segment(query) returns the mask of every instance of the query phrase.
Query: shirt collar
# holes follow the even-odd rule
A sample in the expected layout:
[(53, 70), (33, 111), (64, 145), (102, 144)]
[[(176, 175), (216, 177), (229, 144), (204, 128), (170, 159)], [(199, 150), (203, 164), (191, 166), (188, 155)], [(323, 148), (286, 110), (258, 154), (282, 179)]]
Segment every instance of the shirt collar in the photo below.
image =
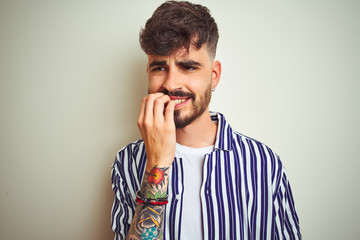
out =
[(226, 151), (232, 151), (233, 141), (233, 133), (232, 129), (225, 119), (225, 118), (222, 113), (216, 112), (210, 112), (211, 119), (213, 122), (217, 122), (218, 125), (217, 132), (214, 149), (218, 149)]

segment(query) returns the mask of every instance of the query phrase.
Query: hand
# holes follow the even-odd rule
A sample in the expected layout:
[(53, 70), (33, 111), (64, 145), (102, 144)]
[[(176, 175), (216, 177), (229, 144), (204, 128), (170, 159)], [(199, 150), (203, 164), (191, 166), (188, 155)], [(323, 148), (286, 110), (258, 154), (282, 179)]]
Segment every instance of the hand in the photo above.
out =
[(156, 166), (163, 167), (170, 167), (173, 161), (175, 153), (176, 135), (176, 129), (174, 121), (174, 114), (175, 102), (171, 100), (169, 96), (162, 93), (155, 93), (143, 98), (138, 121), (138, 126), (145, 144), (147, 159), (146, 171), (148, 172)]

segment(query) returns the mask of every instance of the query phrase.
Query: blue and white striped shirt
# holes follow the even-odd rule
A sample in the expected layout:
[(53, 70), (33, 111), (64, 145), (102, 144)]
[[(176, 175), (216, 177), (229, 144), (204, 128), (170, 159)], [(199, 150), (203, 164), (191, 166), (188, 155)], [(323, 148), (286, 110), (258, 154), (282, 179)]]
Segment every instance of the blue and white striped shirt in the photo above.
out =
[[(296, 212), (291, 190), (284, 168), (278, 156), (267, 146), (255, 140), (233, 131), (221, 113), (211, 113), (212, 121), (218, 122), (218, 128), (214, 151), (204, 156), (203, 175), (201, 190), (202, 215), (204, 239), (232, 240), (237, 239), (301, 239), (299, 220)], [(112, 187), (115, 195), (112, 210), (112, 228), (115, 233), (115, 239), (125, 239), (134, 216), (136, 205), (135, 194), (140, 188), (146, 164), (145, 144), (140, 140), (128, 145), (119, 151), (112, 167)], [(182, 212), (183, 205), (182, 198), (184, 190), (183, 170), (182, 159), (175, 158), (170, 171), (168, 189), (169, 202), (166, 206), (165, 213), (165, 224), (164, 239), (180, 239)]]

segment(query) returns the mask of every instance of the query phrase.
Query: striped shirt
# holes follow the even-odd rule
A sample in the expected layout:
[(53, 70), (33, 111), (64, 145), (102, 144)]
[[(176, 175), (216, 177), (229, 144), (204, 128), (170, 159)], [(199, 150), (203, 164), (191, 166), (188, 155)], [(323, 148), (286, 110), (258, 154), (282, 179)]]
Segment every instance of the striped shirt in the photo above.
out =
[[(299, 223), (289, 182), (282, 164), (278, 156), (267, 146), (255, 140), (234, 131), (226, 121), (222, 113), (211, 113), (211, 120), (218, 123), (217, 135), (213, 152), (204, 156), (203, 177), (201, 188), (201, 198), (203, 231), (204, 239), (232, 240), (237, 239), (301, 239)], [(145, 144), (141, 139), (128, 145), (119, 151), (112, 167), (112, 186), (114, 193), (114, 200), (112, 210), (112, 228), (115, 234), (115, 239), (125, 239), (134, 216), (136, 205), (135, 194), (140, 188), (146, 164)], [(169, 202), (166, 206), (165, 212), (164, 239), (180, 239), (181, 221), (185, 221), (182, 217), (183, 202), (182, 197), (184, 191), (183, 166), (181, 158), (175, 157), (169, 175), (168, 194)]]

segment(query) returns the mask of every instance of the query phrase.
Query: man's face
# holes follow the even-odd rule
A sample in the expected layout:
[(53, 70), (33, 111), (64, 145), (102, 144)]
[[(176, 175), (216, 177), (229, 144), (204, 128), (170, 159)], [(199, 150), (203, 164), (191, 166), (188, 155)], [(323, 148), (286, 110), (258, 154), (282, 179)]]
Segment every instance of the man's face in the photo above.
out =
[(217, 85), (220, 74), (220, 63), (211, 61), (205, 46), (199, 49), (195, 49), (192, 45), (188, 53), (184, 48), (169, 56), (164, 56), (148, 55), (148, 63), (147, 68), (149, 89), (149, 93), (162, 92), (169, 95), (176, 103), (174, 115), (175, 124), (177, 128), (183, 128), (201, 116), (208, 108), (211, 97), (211, 89)]

